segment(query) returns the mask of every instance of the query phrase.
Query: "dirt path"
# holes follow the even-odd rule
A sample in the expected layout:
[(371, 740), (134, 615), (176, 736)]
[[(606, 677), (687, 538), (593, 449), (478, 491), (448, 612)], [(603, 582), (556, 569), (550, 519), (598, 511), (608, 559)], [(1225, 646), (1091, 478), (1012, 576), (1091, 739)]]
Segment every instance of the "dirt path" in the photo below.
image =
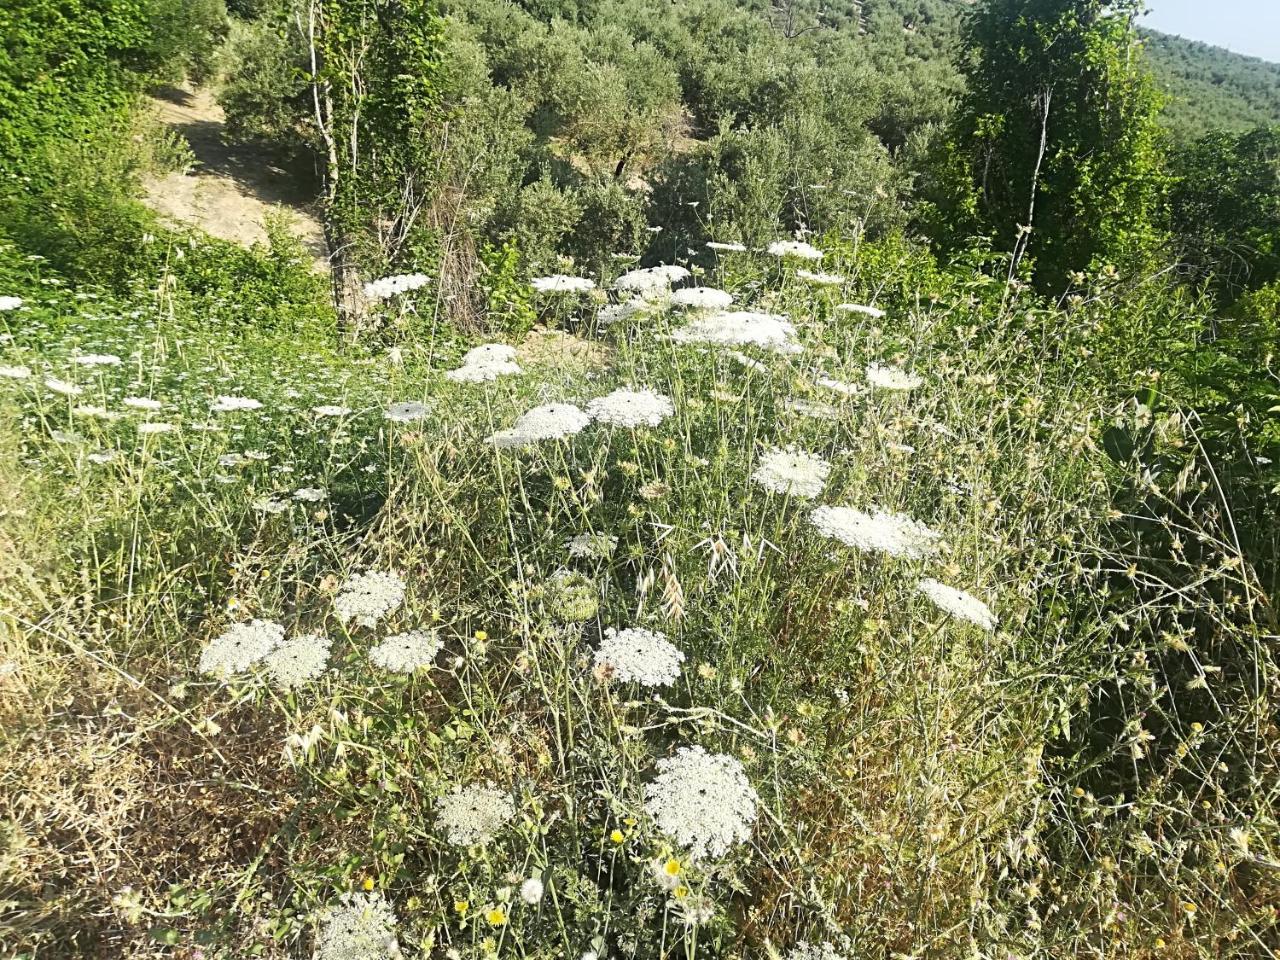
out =
[(198, 163), (188, 173), (178, 172), (146, 182), (144, 201), (167, 220), (199, 228), (216, 237), (247, 246), (267, 239), (263, 223), (269, 213), (282, 210), (288, 214), (296, 233), (321, 268), (327, 266), (322, 230), (314, 212), (307, 171), (286, 170), (277, 158), (254, 146), (229, 143), (224, 139), (224, 114), (210, 90), (173, 87), (159, 90), (152, 98), (159, 119), (186, 139)]

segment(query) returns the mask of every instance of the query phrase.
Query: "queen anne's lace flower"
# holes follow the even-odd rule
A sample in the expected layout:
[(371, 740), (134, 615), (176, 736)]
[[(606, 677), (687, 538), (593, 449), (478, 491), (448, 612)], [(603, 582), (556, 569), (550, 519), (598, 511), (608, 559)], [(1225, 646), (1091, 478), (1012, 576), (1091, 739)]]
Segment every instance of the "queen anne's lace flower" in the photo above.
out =
[(578, 433), (590, 423), (591, 417), (573, 404), (555, 403), (533, 408), (522, 415), (510, 429), (499, 431), (488, 438), (488, 442), (500, 447), (518, 447), (544, 440), (559, 439)]
[(137, 432), (141, 435), (154, 435), (172, 432), (175, 428), (173, 424), (164, 422), (144, 422), (137, 425)]
[(796, 943), (786, 955), (786, 960), (846, 960), (835, 945), (829, 942), (824, 942), (815, 944), (804, 941)]
[(255, 619), (248, 622), (233, 625), (206, 646), (200, 658), (199, 669), (203, 673), (224, 677), (245, 671), (264, 658), (283, 641), (284, 628), (275, 622)]
[(857, 395), (863, 389), (855, 384), (840, 380), (827, 377), (820, 377), (815, 381), (817, 385), (841, 394), (847, 396)]
[(686, 268), (674, 265), (660, 265), (655, 267), (633, 270), (623, 274), (616, 279), (614, 286), (616, 290), (632, 292), (647, 298), (654, 295), (664, 295), (673, 285), (686, 279), (691, 275)]
[(462, 364), (459, 368), (446, 372), (445, 377), (455, 382), (479, 382), (490, 381), (504, 375), (520, 374), (522, 370), (515, 360), (515, 348), (504, 344), (484, 344), (469, 351), (463, 358)]
[(871, 514), (847, 507), (819, 506), (811, 516), (812, 525), (824, 536), (836, 539), (848, 546), (862, 550), (885, 553), (895, 557), (918, 558), (934, 553), (940, 534), (909, 516), (876, 508)]
[(413, 273), (385, 277), (364, 284), (364, 293), (369, 299), (378, 300), (385, 300), (402, 293), (418, 289), (426, 285), (429, 281), (429, 277), (421, 273)]
[(762, 456), (752, 478), (756, 484), (773, 493), (790, 495), (802, 498), (813, 498), (821, 493), (831, 469), (829, 463), (819, 456), (789, 448), (772, 450)]
[(582, 533), (568, 540), (565, 545), (570, 557), (589, 559), (607, 559), (612, 556), (616, 548), (618, 541), (617, 537), (605, 534)]
[(828, 286), (840, 285), (846, 282), (846, 277), (835, 274), (811, 271), (806, 269), (797, 269), (796, 276), (817, 285)]
[(674, 412), (672, 400), (649, 389), (638, 390), (618, 389), (607, 395), (590, 400), (587, 407), (587, 416), (596, 421), (623, 427), (656, 426)]
[(744, 311), (718, 313), (697, 317), (671, 335), (678, 342), (700, 342), (735, 346), (744, 345), (754, 345), (782, 352), (800, 352), (801, 348), (794, 341), (795, 329), (785, 316), (773, 314)]
[(322, 914), (320, 928), (316, 940), (316, 960), (390, 960), (401, 955), (396, 935), (396, 916), (392, 907), (381, 894), (376, 893), (346, 893), (340, 896), (338, 903), (330, 907)]
[(926, 578), (919, 581), (918, 591), (934, 603), (938, 608), (954, 617), (967, 621), (989, 632), (995, 629), (998, 619), (989, 606), (968, 592), (947, 585), (933, 579)]
[(601, 308), (597, 315), (597, 322), (602, 327), (627, 320), (634, 316), (648, 313), (653, 307), (642, 299), (632, 299), (616, 304), (612, 304)]
[(790, 257), (815, 261), (823, 259), (824, 252), (805, 242), (792, 240), (790, 241), (777, 241), (769, 244), (767, 251), (771, 255), (779, 257)]
[(725, 291), (710, 287), (688, 287), (674, 292), (671, 301), (674, 305), (699, 310), (723, 310), (732, 304), (734, 298), (732, 294)]
[(16, 310), (22, 307), (24, 302), (22, 298), (14, 296), (0, 296), (0, 312), (7, 312)]
[(158, 411), (164, 408), (163, 402), (152, 398), (142, 397), (124, 397), (121, 402), (123, 406), (133, 409), (152, 412)]
[(680, 747), (675, 755), (658, 761), (659, 775), (645, 787), (645, 808), (660, 830), (689, 851), (692, 859), (717, 858), (724, 855), (733, 845), (749, 839), (756, 814), (757, 795), (738, 760), (728, 755), (707, 753), (701, 746)]
[(318, 502), (324, 499), (327, 495), (327, 491), (323, 488), (303, 487), (294, 491), (293, 496), (294, 499), (306, 502)]
[(400, 607), (405, 597), (405, 583), (397, 574), (387, 572), (371, 571), (349, 577), (342, 585), (334, 603), (335, 610), (341, 622), (345, 624), (353, 620), (361, 626), (374, 627), (382, 619)]
[(25, 366), (0, 366), (0, 378), (15, 379), (28, 379), (31, 375), (31, 371), (29, 367)]
[(628, 628), (620, 631), (610, 628), (605, 630), (603, 639), (594, 656), (597, 667), (607, 668), (618, 679), (624, 682), (635, 682), (647, 687), (667, 686), (676, 681), (680, 673), (680, 665), (685, 659), (684, 653), (670, 643), (662, 633), (641, 628)]
[(874, 387), (886, 390), (899, 391), (909, 391), (918, 387), (923, 383), (923, 379), (900, 368), (872, 363), (866, 367), (866, 377), (869, 383)]
[(595, 282), (589, 278), (579, 277), (559, 274), (535, 278), (530, 281), (531, 286), (538, 292), (555, 292), (578, 293), (587, 292), (595, 288)]
[(122, 364), (122, 359), (118, 356), (111, 354), (99, 354), (90, 353), (73, 356), (71, 359), (73, 363), (84, 366), (118, 366)]
[(372, 662), (382, 669), (397, 673), (410, 674), (431, 664), (443, 646), (443, 642), (436, 632), (416, 630), (390, 636), (371, 649), (369, 655)]
[(327, 665), (330, 653), (331, 641), (326, 636), (319, 634), (306, 634), (287, 641), (277, 646), (265, 657), (265, 668), (276, 685), (286, 689), (295, 688), (322, 675)]
[(341, 417), (350, 415), (352, 412), (351, 408), (339, 405), (321, 405), (312, 408), (312, 412), (317, 416), (322, 417)]
[(61, 395), (74, 397), (83, 393), (83, 389), (75, 384), (58, 378), (51, 377), (47, 377), (44, 382), (46, 388), (53, 392)]
[(474, 784), (457, 788), (440, 800), (436, 826), (444, 832), (449, 842), (457, 846), (471, 846), (490, 842), (500, 829), (515, 816), (515, 807), (510, 795), (491, 784)]
[(224, 395), (217, 398), (211, 409), (214, 413), (254, 410), (260, 409), (263, 405), (257, 399), (235, 396)]
[(417, 421), (426, 417), (430, 411), (429, 406), (421, 402), (413, 401), (404, 401), (391, 404), (385, 412), (386, 419), (391, 421), (404, 423)]
[(733, 242), (725, 242), (709, 241), (704, 245), (709, 249), (719, 252), (746, 252), (747, 248), (744, 244)]
[(866, 305), (850, 303), (842, 303), (835, 306), (837, 312), (860, 314), (875, 319), (882, 319), (885, 315), (885, 311), (875, 307)]

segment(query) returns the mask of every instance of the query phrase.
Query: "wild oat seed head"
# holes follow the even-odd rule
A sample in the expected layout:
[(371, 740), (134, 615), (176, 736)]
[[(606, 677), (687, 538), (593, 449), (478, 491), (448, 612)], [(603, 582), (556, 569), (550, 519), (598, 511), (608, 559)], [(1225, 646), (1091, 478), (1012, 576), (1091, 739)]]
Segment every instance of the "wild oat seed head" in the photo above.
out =
[(337, 904), (329, 907), (321, 916), (320, 928), (316, 940), (316, 960), (390, 960), (401, 955), (396, 936), (397, 921), (394, 910), (382, 894), (376, 893), (346, 893), (340, 896)]
[(757, 795), (747, 778), (741, 763), (734, 757), (722, 754), (709, 754), (700, 746), (680, 747), (675, 755), (657, 761), (659, 775), (645, 787), (645, 809), (662, 832), (688, 850), (692, 859), (720, 858), (734, 845), (749, 839), (756, 816)]
[(758, 485), (775, 494), (787, 494), (802, 498), (815, 498), (822, 492), (831, 468), (829, 463), (821, 457), (789, 447), (785, 449), (774, 449), (764, 454), (760, 459), (758, 467), (752, 475), (752, 480)]
[(410, 674), (422, 668), (430, 666), (443, 646), (443, 640), (433, 631), (415, 630), (389, 636), (369, 651), (370, 660), (380, 668), (394, 673)]
[(588, 417), (602, 423), (631, 428), (642, 426), (656, 426), (674, 413), (674, 406), (669, 398), (647, 389), (638, 390), (618, 389), (607, 395), (593, 399), (588, 403), (586, 412)]
[(263, 659), (283, 641), (284, 631), (283, 626), (270, 621), (255, 619), (245, 623), (234, 624), (207, 645), (201, 655), (199, 666), (201, 672), (223, 678), (245, 671)]
[(276, 685), (285, 689), (292, 689), (317, 678), (324, 673), (330, 654), (331, 641), (325, 636), (313, 633), (296, 637), (280, 644), (265, 657), (265, 668)]
[(614, 629), (609, 627), (604, 633), (600, 647), (595, 651), (594, 658), (597, 667), (608, 667), (615, 678), (624, 682), (634, 682), (646, 687), (668, 686), (678, 679), (685, 655), (660, 632), (639, 628)]
[(457, 788), (440, 800), (436, 824), (444, 832), (449, 843), (464, 847), (488, 843), (515, 815), (515, 806), (508, 792), (499, 789), (492, 784), (474, 784)]
[(973, 624), (989, 632), (993, 631), (998, 623), (998, 619), (989, 606), (968, 592), (952, 587), (934, 579), (926, 578), (919, 581), (918, 590), (944, 612), (952, 616)]
[(847, 507), (820, 506), (811, 513), (811, 524), (824, 536), (835, 539), (852, 548), (907, 558), (921, 558), (934, 552), (941, 535), (923, 524), (906, 515), (875, 508), (871, 514)]
[(360, 626), (373, 627), (381, 620), (400, 607), (405, 597), (405, 581), (395, 573), (375, 571), (351, 576), (343, 583), (334, 602), (335, 611), (341, 622), (345, 624), (353, 620)]

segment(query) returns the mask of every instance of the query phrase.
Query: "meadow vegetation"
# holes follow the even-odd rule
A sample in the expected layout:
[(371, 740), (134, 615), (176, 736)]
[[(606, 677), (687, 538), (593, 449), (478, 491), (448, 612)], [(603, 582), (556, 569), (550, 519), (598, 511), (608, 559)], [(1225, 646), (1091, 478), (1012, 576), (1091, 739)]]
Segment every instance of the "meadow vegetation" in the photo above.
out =
[[(951, 5), (624, 0), (211, 2), (21, 3), (0, 20), (0, 647), (0, 955), (21, 958), (686, 958), (1265, 958), (1280, 946), (1276, 589), (1280, 586), (1277, 220), (1280, 174), (1275, 128), (1215, 133), (1185, 145), (1166, 134), (1125, 3), (986, 0), (967, 14), (963, 41), (940, 41)], [(182, 75), (216, 79), (233, 131), (315, 159), (333, 270), (320, 273), (281, 219), (252, 250), (159, 222), (137, 199), (139, 177), (191, 161), (137, 106), (141, 91)]]

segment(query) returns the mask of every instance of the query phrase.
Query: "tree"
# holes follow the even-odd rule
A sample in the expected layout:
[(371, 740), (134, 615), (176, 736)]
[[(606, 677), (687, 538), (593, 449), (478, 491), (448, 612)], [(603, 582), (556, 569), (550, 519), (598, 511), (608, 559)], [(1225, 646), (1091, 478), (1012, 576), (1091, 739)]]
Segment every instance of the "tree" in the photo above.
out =
[(1159, 100), (1145, 67), (1133, 20), (1143, 7), (1141, 0), (984, 0), (966, 19), (965, 37), (970, 56), (960, 65), (967, 83), (945, 147), (938, 212), (943, 223), (942, 240), (953, 244), (982, 233), (1012, 252), (1014, 269), (1027, 257), (1041, 289), (1060, 290), (1072, 273), (1105, 263), (1130, 264), (1154, 247), (1157, 235), (1152, 222), (1164, 178), (1157, 119)]

